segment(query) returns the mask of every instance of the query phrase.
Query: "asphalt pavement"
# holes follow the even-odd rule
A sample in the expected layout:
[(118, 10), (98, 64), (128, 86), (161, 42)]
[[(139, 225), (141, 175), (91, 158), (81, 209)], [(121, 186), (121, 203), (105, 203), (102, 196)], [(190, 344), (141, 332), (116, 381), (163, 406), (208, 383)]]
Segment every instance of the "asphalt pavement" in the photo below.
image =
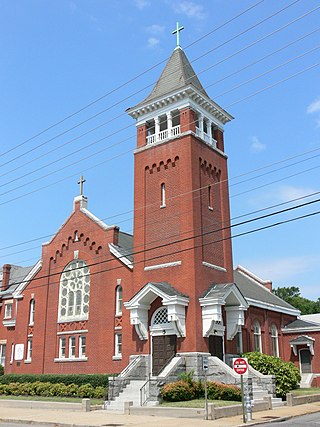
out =
[[(165, 407), (163, 412), (163, 416), (137, 415), (125, 415), (121, 413), (99, 410), (88, 412), (65, 410), (57, 410), (47, 409), (10, 407), (10, 400), (7, 406), (2, 406), (0, 410), (0, 424), (7, 426), (13, 423), (19, 422), (20, 426), (27, 425), (35, 425), (43, 427), (93, 427), (98, 426), (121, 427), (133, 427), (137, 426), (142, 427), (155, 425), (158, 427), (195, 427), (193, 426), (228, 427), (243, 426), (242, 416), (236, 416), (224, 418), (216, 420), (210, 420), (167, 417)], [(282, 407), (267, 411), (257, 412), (253, 413), (253, 422), (245, 425), (252, 425), (281, 422), (281, 426), (284, 426), (283, 421), (290, 419), (290, 424), (295, 423), (298, 418), (291, 418), (313, 413), (316, 420), (320, 420), (320, 402), (290, 407)], [(319, 421), (308, 421), (307, 424), (301, 424), (309, 427), (313, 426), (312, 422), (316, 422), (315, 427), (320, 427)], [(300, 424), (293, 424), (296, 426)]]

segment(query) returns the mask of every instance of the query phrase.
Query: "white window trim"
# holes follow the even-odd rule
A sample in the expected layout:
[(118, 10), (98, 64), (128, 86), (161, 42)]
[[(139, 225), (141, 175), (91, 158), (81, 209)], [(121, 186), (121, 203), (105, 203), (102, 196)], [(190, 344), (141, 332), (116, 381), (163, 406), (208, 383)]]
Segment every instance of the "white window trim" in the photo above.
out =
[[(66, 347), (67, 341), (65, 337), (61, 337), (60, 339), (59, 337), (59, 359), (65, 359), (66, 357)], [(62, 347), (63, 349), (62, 343), (64, 339), (64, 356), (62, 353)]]
[(28, 339), (27, 342), (26, 357), (25, 362), (31, 362), (32, 358), (32, 339)]
[(29, 311), (30, 309), (29, 316), (29, 326), (33, 326), (34, 325), (34, 321), (35, 305), (35, 301), (36, 300), (32, 299), (30, 301)]
[(166, 206), (166, 187), (165, 183), (162, 183), (161, 186), (161, 201), (160, 208), (165, 208)]
[[(116, 316), (121, 316), (122, 314), (123, 295), (123, 289), (121, 285), (118, 285), (116, 288), (116, 313), (115, 311)], [(119, 304), (120, 300), (119, 295), (121, 289), (121, 307), (120, 309)]]
[[(86, 342), (86, 336), (84, 335), (80, 336), (79, 337), (79, 358), (86, 358), (86, 353), (87, 349)], [(85, 342), (85, 351), (83, 354), (82, 347), (82, 343), (84, 338)]]
[[(278, 330), (275, 324), (272, 324), (271, 327), (271, 347), (272, 355), (278, 357), (279, 357), (279, 337)], [(273, 354), (273, 341), (275, 341), (275, 353), (277, 354)], [(275, 331), (275, 335), (274, 333)]]
[[(114, 358), (122, 358), (122, 333), (116, 333), (115, 336), (115, 351)], [(119, 338), (121, 335), (121, 352), (119, 352)]]
[[(13, 302), (11, 301), (9, 302), (5, 302), (5, 306), (4, 319), (10, 319), (12, 318), (13, 310)], [(9, 306), (10, 307), (10, 311), (8, 314)]]
[[(260, 322), (256, 320), (253, 324), (253, 328), (254, 342), (254, 351), (259, 351), (261, 354), (262, 352), (262, 340), (261, 327)], [(259, 341), (259, 350), (256, 349), (255, 346), (255, 337), (258, 337)], [(259, 332), (256, 332), (255, 330), (255, 326), (258, 325), (259, 327)]]
[[(76, 358), (76, 337), (74, 336), (70, 336), (69, 339), (69, 359), (73, 359)], [(74, 355), (72, 355), (72, 350), (74, 347)], [(74, 339), (74, 345), (73, 347), (72, 343)]]

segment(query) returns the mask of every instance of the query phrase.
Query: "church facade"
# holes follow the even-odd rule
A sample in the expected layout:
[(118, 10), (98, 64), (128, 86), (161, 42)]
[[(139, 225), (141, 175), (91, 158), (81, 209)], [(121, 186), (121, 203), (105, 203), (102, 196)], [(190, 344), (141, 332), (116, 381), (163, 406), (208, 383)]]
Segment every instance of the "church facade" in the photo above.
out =
[(20, 267), (7, 264), (2, 267), (0, 318), (0, 362), (8, 373), (118, 373), (124, 369), (133, 355), (149, 355), (151, 360), (150, 370), (152, 375), (158, 375), (175, 354), (212, 354), (228, 364), (231, 358), (244, 352), (256, 350), (291, 360), (291, 350), (284, 327), (297, 319), (299, 312), (271, 292), (271, 282), (263, 281), (242, 267), (233, 269), (228, 184), (227, 157), (224, 146), (224, 127), (233, 117), (211, 99), (201, 84), (183, 50), (177, 45), (148, 98), (126, 112), (137, 121), (137, 145), (134, 155), (134, 235), (125, 234), (115, 225), (107, 225), (88, 210), (88, 199), (82, 195), (75, 197), (71, 214), (51, 240), (42, 246), (42, 258), (32, 267)]

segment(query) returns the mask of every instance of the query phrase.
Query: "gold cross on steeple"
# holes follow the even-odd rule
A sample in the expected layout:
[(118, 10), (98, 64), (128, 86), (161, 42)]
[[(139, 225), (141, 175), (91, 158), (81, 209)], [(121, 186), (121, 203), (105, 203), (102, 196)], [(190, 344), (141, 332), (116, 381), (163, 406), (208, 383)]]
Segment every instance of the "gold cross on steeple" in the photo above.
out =
[(78, 183), (80, 186), (80, 196), (84, 195), (83, 194), (83, 183), (86, 182), (86, 181), (82, 175), (81, 174), (80, 179)]
[(180, 30), (181, 32), (184, 28), (183, 26), (179, 27), (179, 22), (176, 23), (176, 28), (173, 32), (172, 30), (172, 34), (176, 34), (176, 42), (177, 46), (175, 47), (180, 47)]

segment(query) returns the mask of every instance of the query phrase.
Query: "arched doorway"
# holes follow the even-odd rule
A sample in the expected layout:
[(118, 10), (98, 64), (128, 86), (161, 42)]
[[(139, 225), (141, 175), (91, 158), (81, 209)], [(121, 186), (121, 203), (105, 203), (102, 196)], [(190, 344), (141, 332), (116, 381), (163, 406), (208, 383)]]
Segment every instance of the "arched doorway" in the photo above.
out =
[(168, 307), (162, 306), (153, 313), (150, 325), (151, 346), (152, 362), (152, 374), (157, 376), (170, 360), (176, 353), (177, 341), (177, 337), (173, 327), (172, 322), (168, 322)]

